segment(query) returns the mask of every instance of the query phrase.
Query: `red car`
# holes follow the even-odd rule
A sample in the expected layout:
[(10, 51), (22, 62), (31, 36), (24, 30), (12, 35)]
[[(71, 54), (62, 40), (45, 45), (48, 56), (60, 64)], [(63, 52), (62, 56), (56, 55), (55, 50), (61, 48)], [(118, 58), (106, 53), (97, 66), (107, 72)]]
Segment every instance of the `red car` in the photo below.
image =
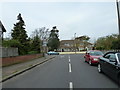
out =
[(99, 60), (98, 58), (103, 56), (103, 53), (101, 51), (95, 50), (89, 50), (91, 51), (87, 51), (84, 57), (85, 58), (85, 62), (87, 62), (91, 65), (96, 64), (98, 64)]

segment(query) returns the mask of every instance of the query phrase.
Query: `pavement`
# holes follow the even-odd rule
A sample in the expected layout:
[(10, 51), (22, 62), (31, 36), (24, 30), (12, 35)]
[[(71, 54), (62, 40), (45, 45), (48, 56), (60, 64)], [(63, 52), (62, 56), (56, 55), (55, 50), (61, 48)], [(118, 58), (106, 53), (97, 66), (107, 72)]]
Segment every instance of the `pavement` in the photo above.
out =
[(41, 64), (50, 60), (56, 56), (53, 56), (45, 55), (45, 57), (39, 58), (29, 61), (17, 64), (11, 65), (12, 66), (3, 67), (2, 70), (2, 82), (3, 82), (11, 78), (24, 72), (31, 69), (32, 68), (37, 66)]
[[(46, 88), (54, 90), (64, 89), (64, 88), (68, 90), (88, 90), (91, 88), (94, 90), (98, 89), (96, 88), (100, 88), (100, 90), (108, 90), (106, 89), (115, 90), (113, 89), (118, 90), (118, 85), (110, 78), (106, 75), (101, 73), (101, 75), (97, 70), (97, 66), (90, 66), (88, 63), (84, 62), (84, 54), (66, 54), (64, 55), (56, 55), (55, 58), (54, 58), (49, 61), (30, 70), (17, 76), (6, 81), (2, 83), (3, 89), (3, 90), (7, 88), (40, 88), (40, 90), (44, 89), (43, 88), (47, 89)], [(85, 88), (87, 89), (84, 89)]]

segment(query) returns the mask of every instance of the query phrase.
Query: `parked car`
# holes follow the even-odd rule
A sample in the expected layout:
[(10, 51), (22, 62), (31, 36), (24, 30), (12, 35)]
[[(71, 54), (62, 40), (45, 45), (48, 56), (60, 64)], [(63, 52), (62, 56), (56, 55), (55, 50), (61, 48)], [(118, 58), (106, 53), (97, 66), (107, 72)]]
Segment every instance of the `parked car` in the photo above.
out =
[(109, 76), (114, 80), (118, 82), (120, 86), (120, 52), (107, 52), (107, 53), (103, 55), (104, 56), (99, 58), (98, 71), (99, 73), (103, 72)]
[(96, 64), (98, 64), (99, 60), (97, 59), (100, 57), (102, 57), (103, 53), (101, 51), (97, 50), (91, 50), (87, 51), (84, 57), (85, 58), (85, 62), (87, 62), (91, 65)]
[(59, 52), (51, 51), (47, 52), (48, 55), (59, 55)]

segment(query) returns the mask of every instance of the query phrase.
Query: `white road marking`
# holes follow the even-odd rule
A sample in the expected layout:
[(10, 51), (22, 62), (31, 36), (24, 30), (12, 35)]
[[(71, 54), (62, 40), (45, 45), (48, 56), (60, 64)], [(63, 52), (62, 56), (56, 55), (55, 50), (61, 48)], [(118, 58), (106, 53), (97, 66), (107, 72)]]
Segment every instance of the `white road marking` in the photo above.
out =
[(70, 62), (70, 56), (68, 56), (69, 60), (69, 64)]
[(70, 64), (70, 60), (69, 58), (69, 62)]
[(67, 57), (70, 59), (70, 56)]
[(73, 83), (71, 82), (69, 82), (69, 86), (70, 90), (73, 90)]
[(72, 72), (71, 68), (71, 64), (69, 62), (69, 72)]

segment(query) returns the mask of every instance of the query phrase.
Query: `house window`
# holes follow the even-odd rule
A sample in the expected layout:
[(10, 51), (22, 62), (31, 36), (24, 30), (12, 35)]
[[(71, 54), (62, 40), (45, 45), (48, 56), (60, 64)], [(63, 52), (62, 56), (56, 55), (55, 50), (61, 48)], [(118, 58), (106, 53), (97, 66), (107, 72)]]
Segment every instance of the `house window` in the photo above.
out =
[(71, 46), (67, 43), (63, 44), (66, 46)]

